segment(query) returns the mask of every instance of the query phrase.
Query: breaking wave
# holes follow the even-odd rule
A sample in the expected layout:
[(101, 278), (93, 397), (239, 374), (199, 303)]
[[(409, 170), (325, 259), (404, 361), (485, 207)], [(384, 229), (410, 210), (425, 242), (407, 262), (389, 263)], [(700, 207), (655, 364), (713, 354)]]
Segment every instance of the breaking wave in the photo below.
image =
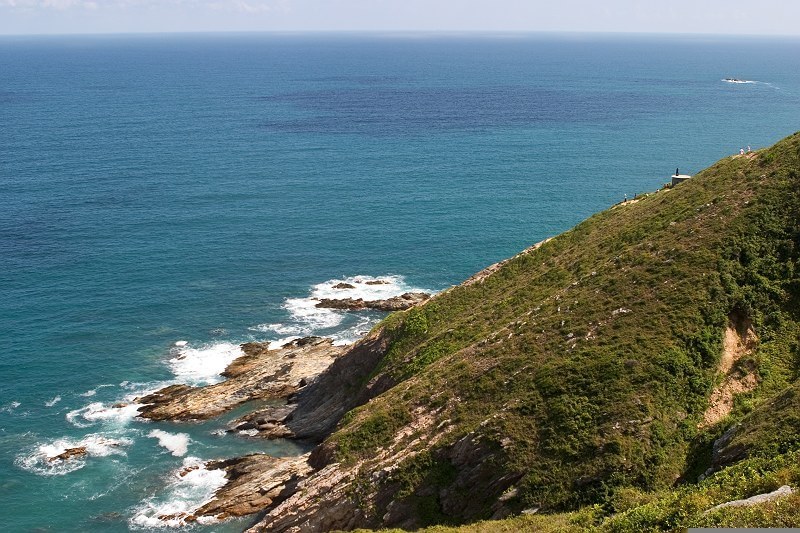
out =
[(132, 441), (126, 438), (111, 438), (98, 434), (89, 434), (79, 440), (63, 438), (50, 442), (40, 443), (36, 445), (29, 451), (18, 456), (14, 462), (17, 466), (34, 473), (47, 476), (62, 475), (78, 470), (84, 467), (88, 458), (115, 455), (125, 455), (124, 447), (131, 445)]
[[(155, 528), (180, 527), (186, 524), (186, 518), (191, 515), (204, 504), (212, 499), (217, 490), (226, 484), (225, 470), (208, 470), (201, 459), (194, 457), (187, 457), (183, 462), (183, 467), (173, 472), (164, 492), (153, 496), (145, 500), (135, 511), (129, 523), (132, 529), (141, 530), (147, 530)], [(202, 524), (214, 523), (216, 519), (208, 517), (200, 517), (197, 521)]]

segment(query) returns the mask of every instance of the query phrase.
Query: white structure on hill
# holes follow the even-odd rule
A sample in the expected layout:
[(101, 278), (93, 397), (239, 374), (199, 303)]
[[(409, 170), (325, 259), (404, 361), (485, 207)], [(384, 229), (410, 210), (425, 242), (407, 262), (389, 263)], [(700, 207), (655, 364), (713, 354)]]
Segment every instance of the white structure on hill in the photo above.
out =
[(680, 174), (678, 169), (676, 167), (676, 173), (671, 176), (671, 185), (674, 186), (687, 180), (691, 178), (691, 175)]

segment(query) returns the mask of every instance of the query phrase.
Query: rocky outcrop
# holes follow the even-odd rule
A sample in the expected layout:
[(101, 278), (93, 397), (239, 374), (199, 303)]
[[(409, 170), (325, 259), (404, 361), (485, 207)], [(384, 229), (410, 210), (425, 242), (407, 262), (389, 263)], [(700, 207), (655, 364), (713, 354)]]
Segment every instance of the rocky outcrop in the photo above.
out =
[(295, 492), (298, 481), (308, 474), (311, 469), (307, 462), (307, 455), (297, 457), (275, 458), (261, 453), (227, 460), (207, 462), (205, 466), (209, 470), (224, 469), (228, 481), (215, 495), (214, 499), (204, 505), (193, 514), (197, 516), (211, 516), (221, 520), (230, 517), (247, 515), (265, 511), (277, 505)]
[[(331, 463), (312, 473), (298, 484), (296, 492), (279, 505), (269, 510), (251, 532), (319, 532), (360, 528), (399, 528), (409, 530), (416, 530), (423, 524), (417, 506), (419, 501), (436, 501), (443, 511), (461, 521), (470, 521), (483, 517), (477, 514), (479, 509), (494, 505), (495, 518), (509, 516), (513, 512), (500, 497), (514, 492), (509, 490), (522, 477), (521, 473), (505, 472), (497, 467), (502, 450), (473, 433), (466, 435), (453, 444), (436, 450), (431, 458), (456, 476), (447, 487), (439, 487), (434, 484), (421, 484), (410, 497), (398, 497), (399, 485), (394, 473), (398, 466), (418, 453), (421, 441), (416, 441), (417, 447), (403, 439), (405, 427), (392, 445), (381, 451), (377, 457), (351, 464)], [(428, 425), (435, 417), (419, 414), (409, 425), (428, 434), (424, 439), (432, 448), (437, 440), (437, 427)], [(354, 491), (354, 485), (365, 470), (370, 472), (371, 480), (377, 483), (372, 490), (358, 489)], [(312, 454), (310, 462), (320, 461), (320, 451), (326, 448), (320, 445)], [(483, 487), (481, 491), (464, 500), (463, 495), (472, 491), (475, 486)]]
[(84, 445), (79, 447), (69, 448), (57, 455), (47, 458), (49, 462), (60, 460), (68, 460), (74, 458), (85, 457), (88, 453), (87, 449)]
[(348, 348), (344, 354), (334, 360), (330, 367), (291, 397), (288, 405), (268, 406), (246, 415), (234, 422), (236, 429), (257, 429), (259, 436), (267, 438), (292, 438), (319, 442), (328, 435), (346, 412), (390, 388), (395, 382), (385, 376), (367, 381), (386, 353), (390, 339), (383, 330), (378, 330)]
[(348, 298), (338, 299), (332, 299), (322, 298), (315, 306), (319, 308), (325, 308), (356, 311), (369, 309), (374, 310), (390, 312), (405, 310), (420, 304), (428, 300), (431, 296), (430, 294), (418, 292), (409, 292), (401, 295), (386, 299), (378, 300), (368, 300)]
[(339, 468), (339, 464), (332, 464), (300, 482), (295, 493), (278, 506), (272, 508), (260, 522), (247, 531), (251, 533), (276, 532), (317, 532), (337, 530), (351, 530), (357, 527), (364, 527), (371, 523), (364, 514), (354, 498), (351, 483), (355, 478), (352, 470)]
[(194, 387), (186, 385), (173, 385), (134, 400), (143, 405), (139, 411), (139, 416), (153, 420), (202, 420), (217, 416), (241, 404), (252, 400), (285, 399), (304, 387), (333, 363), (343, 352), (345, 348), (333, 346), (331, 338), (308, 337), (293, 341), (276, 350), (270, 349), (268, 343), (248, 343), (241, 345), (245, 355), (238, 358), (229, 365), (223, 374), (228, 379), (219, 383), (203, 387)]

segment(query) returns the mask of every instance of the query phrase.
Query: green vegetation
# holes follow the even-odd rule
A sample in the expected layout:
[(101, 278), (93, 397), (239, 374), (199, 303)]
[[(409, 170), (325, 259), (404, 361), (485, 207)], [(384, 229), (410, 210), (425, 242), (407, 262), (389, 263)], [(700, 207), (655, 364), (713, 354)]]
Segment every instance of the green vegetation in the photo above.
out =
[[(363, 418), (354, 430), (342, 435), (337, 442), (338, 446), (337, 452), (342, 460), (351, 460), (359, 455), (390, 443), (397, 429), (410, 421), (410, 415), (401, 405), (393, 408), (369, 410), (367, 415)], [(356, 411), (347, 414), (352, 417)]]
[(687, 485), (656, 495), (637, 494), (634, 499), (650, 498), (647, 503), (636, 503), (629, 509), (611, 515), (600, 506), (590, 506), (571, 513), (524, 515), (499, 521), (487, 521), (459, 527), (433, 527), (422, 530), (428, 533), (462, 533), (496, 531), (577, 532), (613, 533), (653, 531), (682, 531), (690, 527), (800, 527), (800, 493), (750, 507), (729, 507), (712, 510), (718, 504), (772, 491), (783, 485), (797, 486), (800, 482), (800, 452), (796, 451), (771, 458), (756, 458), (747, 460), (727, 469), (696, 485)]
[[(390, 316), (382, 325), (392, 338), (387, 355), (372, 377), (390, 376), (397, 385), (347, 416), (326, 443), (339, 461), (359, 465), (359, 472), (375, 472), (392, 460), (393, 476), (359, 476), (359, 490), (374, 502), (368, 512), (378, 523), (393, 499), (419, 515), (415, 525), (473, 523), (459, 531), (671, 530), (689, 525), (795, 525), (800, 523), (799, 497), (758, 507), (702, 513), (717, 503), (800, 482), (797, 460), (800, 447), (800, 401), (796, 384), (800, 364), (800, 133), (752, 156), (727, 158), (680, 185), (598, 214), (533, 251), (515, 257), (481, 282), (450, 289), (419, 308)], [(731, 411), (714, 424), (702, 424), (713, 391), (723, 379), (719, 372), (725, 330), (730, 324), (740, 330), (751, 323), (759, 343), (736, 363), (735, 372), (753, 375), (759, 386), (738, 396)], [(742, 423), (726, 449), (738, 462), (697, 485), (697, 476), (712, 465), (712, 443), (735, 423)], [(479, 520), (515, 516), (483, 526)], [(518, 515), (527, 508), (540, 508), (538, 515)], [(449, 531), (444, 525), (429, 531)]]

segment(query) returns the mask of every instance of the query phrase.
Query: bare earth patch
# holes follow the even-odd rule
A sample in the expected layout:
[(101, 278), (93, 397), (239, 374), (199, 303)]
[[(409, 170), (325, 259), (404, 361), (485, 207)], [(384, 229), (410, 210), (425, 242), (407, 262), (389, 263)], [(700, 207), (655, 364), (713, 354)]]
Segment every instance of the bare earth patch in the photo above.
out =
[(754, 390), (758, 384), (758, 379), (751, 369), (737, 368), (736, 363), (743, 357), (752, 353), (756, 346), (758, 339), (750, 321), (746, 319), (736, 319), (732, 316), (725, 332), (722, 356), (719, 365), (719, 372), (724, 375), (723, 381), (714, 389), (709, 400), (709, 406), (705, 412), (703, 421), (697, 426), (701, 428), (712, 426), (730, 414), (734, 404), (734, 400), (736, 395)]

